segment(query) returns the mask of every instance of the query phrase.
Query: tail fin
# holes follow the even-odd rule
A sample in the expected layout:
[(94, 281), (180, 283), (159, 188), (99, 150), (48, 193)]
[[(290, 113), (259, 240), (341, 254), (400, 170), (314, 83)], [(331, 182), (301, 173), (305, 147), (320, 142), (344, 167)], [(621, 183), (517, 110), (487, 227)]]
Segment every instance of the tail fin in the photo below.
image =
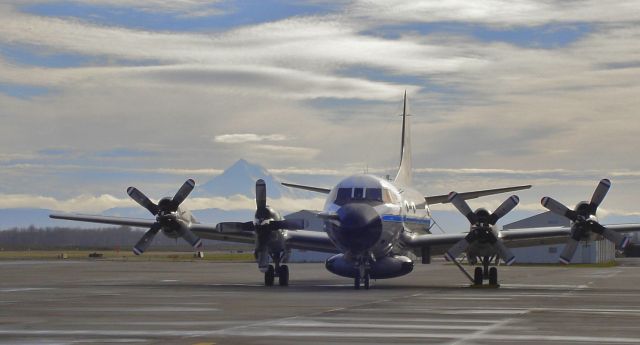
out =
[(407, 101), (406, 90), (404, 96), (402, 120), (401, 154), (401, 158), (398, 171), (394, 181), (398, 186), (411, 186), (413, 177), (412, 164), (411, 143), (410, 136), (411, 133), (410, 118), (407, 112)]

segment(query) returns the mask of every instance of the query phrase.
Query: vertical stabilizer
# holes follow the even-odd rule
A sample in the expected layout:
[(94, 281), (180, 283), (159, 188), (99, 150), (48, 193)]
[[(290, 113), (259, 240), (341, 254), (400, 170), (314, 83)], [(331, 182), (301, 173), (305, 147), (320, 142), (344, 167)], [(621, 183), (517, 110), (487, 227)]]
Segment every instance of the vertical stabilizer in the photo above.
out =
[(407, 113), (407, 99), (406, 92), (405, 90), (404, 97), (402, 119), (401, 153), (400, 165), (394, 183), (399, 186), (410, 186), (412, 183), (412, 163), (411, 146), (410, 133), (411, 135), (410, 117)]

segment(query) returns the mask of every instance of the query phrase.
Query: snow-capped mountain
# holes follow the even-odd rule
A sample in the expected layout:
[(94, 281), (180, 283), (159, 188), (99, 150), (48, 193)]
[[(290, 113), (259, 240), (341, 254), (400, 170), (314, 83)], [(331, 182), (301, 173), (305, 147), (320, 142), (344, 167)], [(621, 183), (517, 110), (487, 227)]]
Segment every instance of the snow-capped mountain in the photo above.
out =
[(227, 197), (239, 194), (251, 198), (255, 198), (255, 182), (259, 179), (263, 179), (267, 186), (267, 194), (268, 198), (278, 199), (283, 197), (298, 198), (312, 197), (316, 196), (304, 191), (295, 190), (281, 185), (280, 180), (273, 175), (267, 170), (259, 165), (251, 163), (241, 158), (221, 174), (198, 186), (194, 189), (192, 196), (197, 197)]

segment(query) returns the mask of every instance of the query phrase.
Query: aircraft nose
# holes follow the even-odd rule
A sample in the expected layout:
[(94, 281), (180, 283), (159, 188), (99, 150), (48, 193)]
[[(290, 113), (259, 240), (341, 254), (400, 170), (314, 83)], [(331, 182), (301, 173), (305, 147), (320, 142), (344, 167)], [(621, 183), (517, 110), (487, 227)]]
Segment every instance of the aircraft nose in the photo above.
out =
[(371, 248), (378, 240), (382, 232), (382, 222), (380, 216), (372, 206), (362, 203), (353, 203), (342, 206), (337, 213), (340, 223), (340, 241), (353, 252), (362, 252)]

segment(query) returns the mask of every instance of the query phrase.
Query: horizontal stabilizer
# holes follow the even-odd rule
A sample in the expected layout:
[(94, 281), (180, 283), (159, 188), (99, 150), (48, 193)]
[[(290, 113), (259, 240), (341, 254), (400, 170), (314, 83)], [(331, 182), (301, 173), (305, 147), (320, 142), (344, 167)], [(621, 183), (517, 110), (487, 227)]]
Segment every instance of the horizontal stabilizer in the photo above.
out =
[[(485, 190), (474, 191), (461, 193), (457, 193), (458, 198), (465, 200), (472, 199), (485, 196), (498, 194), (520, 190), (528, 189), (532, 187), (531, 185), (521, 185), (523, 186), (518, 186), (502, 188)], [(444, 195), (430, 196), (425, 197), (426, 202), (431, 205), (433, 204), (446, 203), (450, 202), (448, 198), (449, 194)]]

